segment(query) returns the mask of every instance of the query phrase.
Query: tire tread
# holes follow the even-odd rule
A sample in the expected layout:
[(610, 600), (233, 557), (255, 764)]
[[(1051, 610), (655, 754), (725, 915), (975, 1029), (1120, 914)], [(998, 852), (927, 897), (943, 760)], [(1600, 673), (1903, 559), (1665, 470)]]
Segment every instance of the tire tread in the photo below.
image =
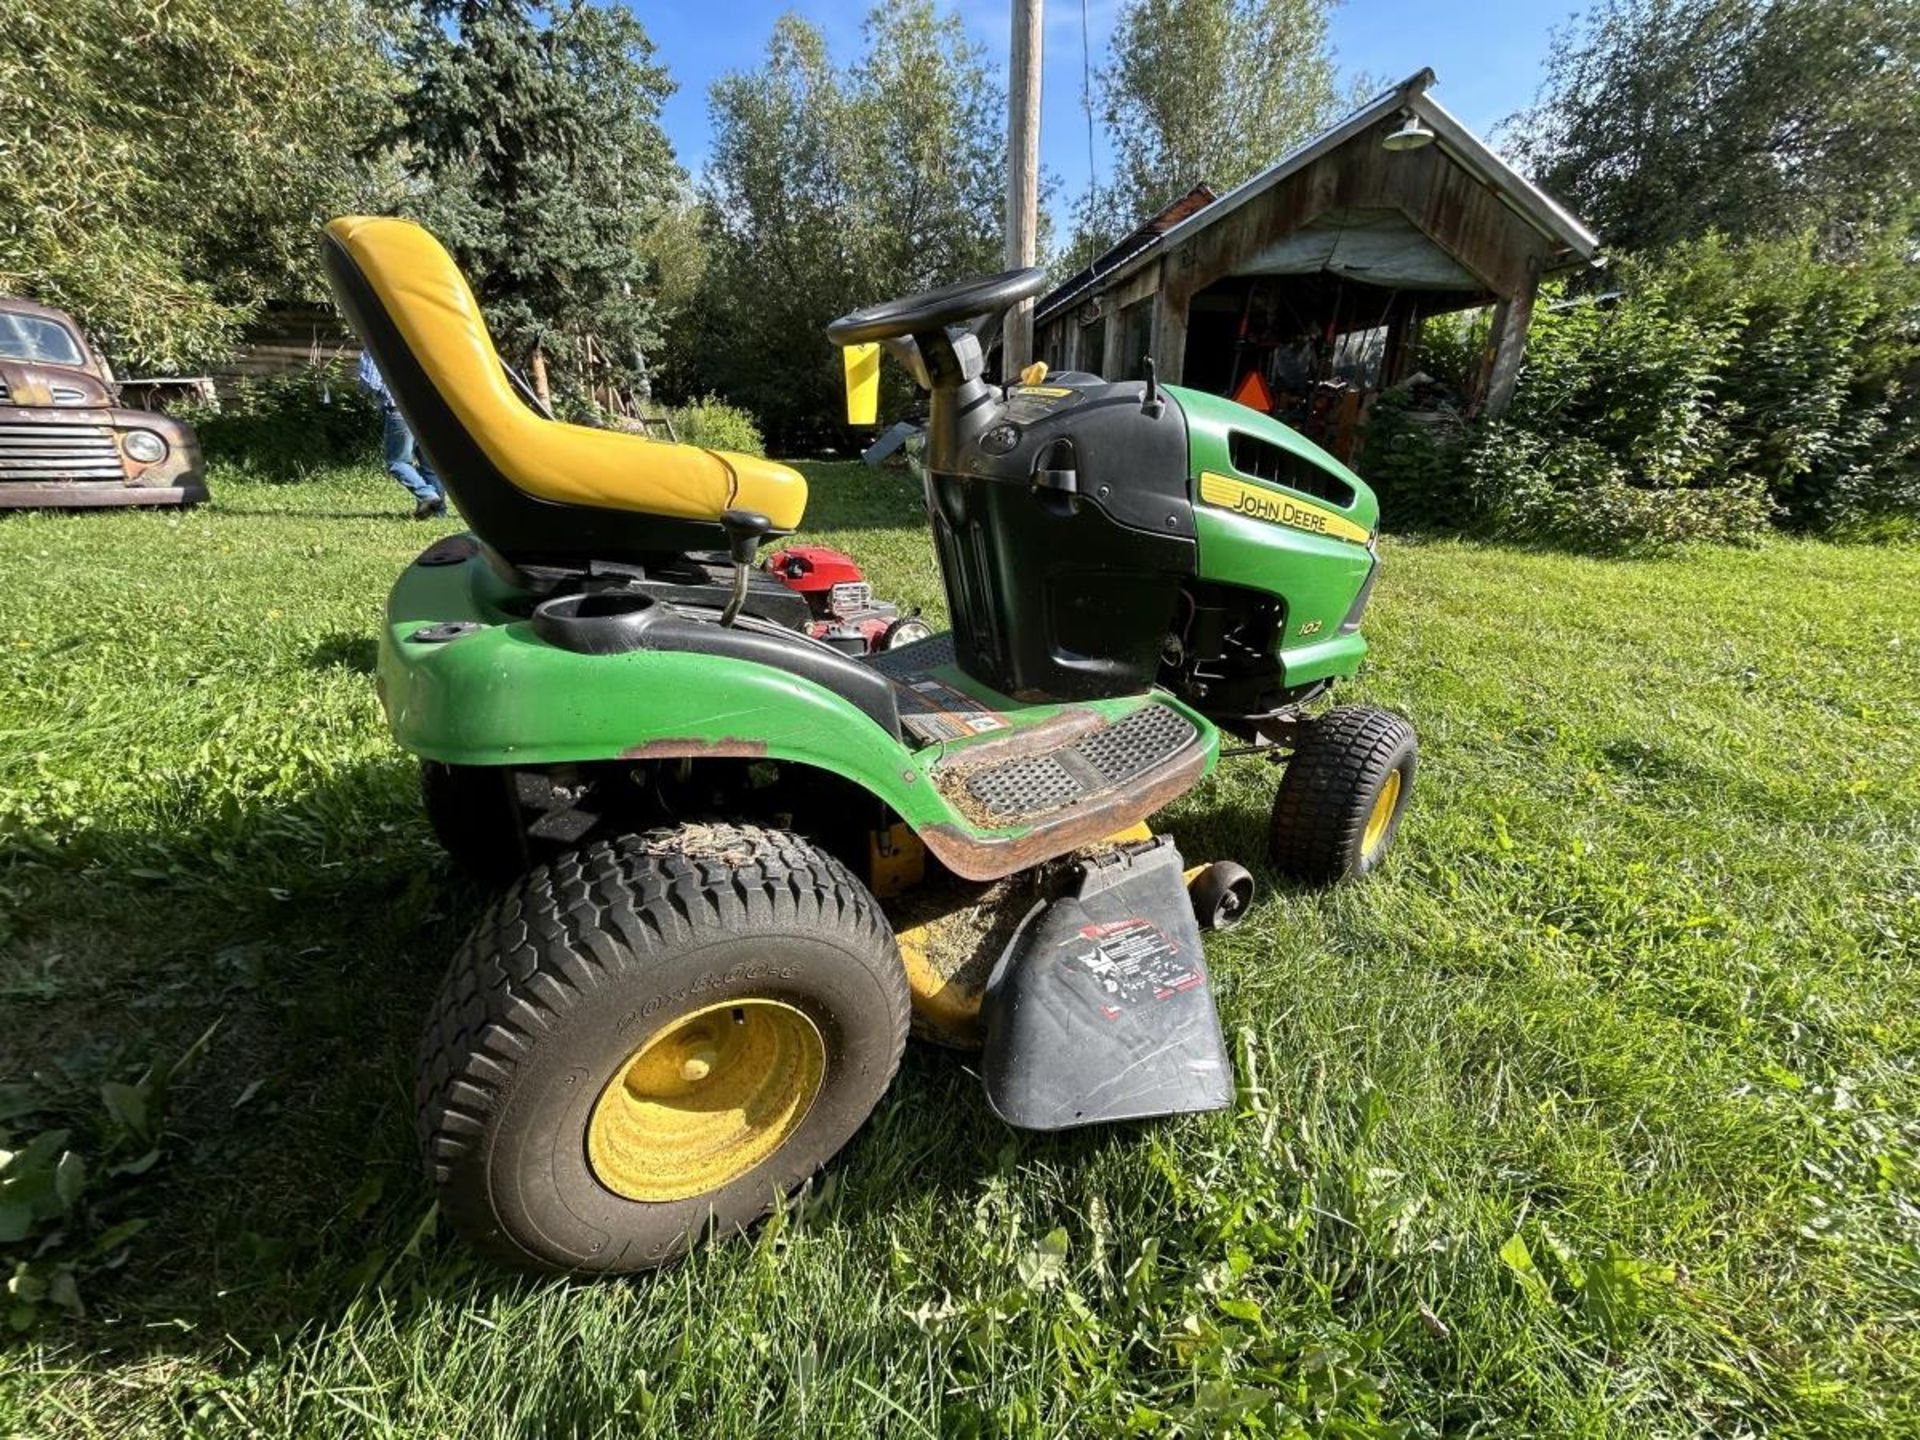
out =
[[(666, 828), (597, 841), (534, 868), (493, 899), (452, 961), (421, 1041), (414, 1098), (420, 1148), (449, 1219), (479, 1250), (523, 1266), (527, 1256), (499, 1230), (479, 1186), (455, 1183), (458, 1170), (477, 1161), (492, 1115), (513, 1086), (516, 1068), (548, 1031), (624, 965), (639, 964), (704, 932), (723, 932), (758, 923), (808, 923), (839, 932), (850, 945), (895, 951), (891, 928), (870, 892), (840, 862), (792, 834), (743, 825), (706, 827), (704, 843), (728, 846), (727, 857), (687, 852), (687, 832)], [(882, 1088), (896, 1075), (904, 1049), (911, 995), (897, 963), (888, 987), (894, 1043)]]
[(1327, 884), (1364, 870), (1361, 842), (1374, 795), (1391, 770), (1404, 765), (1402, 811), (1410, 792), (1417, 756), (1414, 732), (1403, 716), (1366, 706), (1335, 707), (1316, 719), (1288, 762), (1275, 796), (1269, 831), (1270, 856), (1277, 868), (1292, 878), (1310, 884)]

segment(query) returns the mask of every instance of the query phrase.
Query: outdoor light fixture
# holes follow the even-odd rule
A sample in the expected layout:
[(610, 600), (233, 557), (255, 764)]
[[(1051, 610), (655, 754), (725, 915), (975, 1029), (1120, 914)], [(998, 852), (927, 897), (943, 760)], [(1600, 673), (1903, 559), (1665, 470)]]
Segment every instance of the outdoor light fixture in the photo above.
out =
[(1434, 132), (1426, 126), (1411, 112), (1402, 112), (1401, 122), (1396, 129), (1383, 138), (1383, 148), (1391, 152), (1399, 152), (1417, 150), (1431, 143), (1435, 137)]

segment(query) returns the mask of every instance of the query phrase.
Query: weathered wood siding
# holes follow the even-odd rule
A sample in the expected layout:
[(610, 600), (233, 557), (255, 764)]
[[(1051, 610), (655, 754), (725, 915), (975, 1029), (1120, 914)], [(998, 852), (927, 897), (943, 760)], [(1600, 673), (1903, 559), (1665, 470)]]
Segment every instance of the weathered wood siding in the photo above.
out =
[[(1497, 325), (1481, 375), (1485, 401), (1496, 410), (1512, 392), (1540, 274), (1554, 265), (1558, 246), (1515, 211), (1498, 189), (1453, 160), (1441, 141), (1413, 151), (1388, 152), (1380, 142), (1398, 120), (1389, 118), (1365, 130), (1209, 224), (1205, 224), (1112, 285), (1048, 319), (1040, 341), (1085, 362), (1101, 361), (1109, 374), (1125, 373), (1117, 317), (1145, 296), (1153, 297), (1152, 347), (1160, 377), (1174, 383), (1184, 377), (1190, 303), (1199, 292), (1237, 272), (1271, 246), (1330, 211), (1395, 210), (1482, 284), (1485, 303), (1499, 303), (1504, 324)], [(1094, 305), (1107, 319), (1104, 357), (1083, 354), (1077, 335)], [(1402, 365), (1411, 337), (1403, 328), (1394, 343)]]

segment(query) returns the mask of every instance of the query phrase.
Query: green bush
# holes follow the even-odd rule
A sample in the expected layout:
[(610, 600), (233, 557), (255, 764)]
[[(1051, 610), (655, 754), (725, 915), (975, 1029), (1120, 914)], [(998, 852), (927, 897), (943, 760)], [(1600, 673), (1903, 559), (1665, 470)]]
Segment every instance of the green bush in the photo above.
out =
[(1469, 511), (1475, 497), (1464, 482), (1465, 444), (1470, 431), (1466, 420), (1453, 412), (1416, 410), (1407, 389), (1399, 388), (1378, 395), (1368, 417), (1363, 454), (1357, 464), (1379, 497), (1383, 512), (1396, 529), (1471, 529), (1478, 518)]
[(1915, 366), (1920, 357), (1920, 272), (1911, 259), (1912, 237), (1888, 230), (1843, 263), (1821, 259), (1811, 234), (1735, 247), (1715, 236), (1673, 250), (1661, 268), (1661, 280), (1677, 304), (1696, 314), (1726, 314), (1738, 321), (1719, 363), (1721, 393), (1729, 408), (1729, 461), (1761, 477), (1780, 509), (1782, 520), (1795, 528), (1829, 530), (1879, 515), (1915, 512), (1920, 422)]
[(1491, 311), (1482, 309), (1428, 317), (1422, 325), (1418, 341), (1418, 369), (1461, 395), (1470, 392), (1479, 370), (1491, 321)]
[(1676, 296), (1672, 275), (1652, 268), (1634, 277), (1634, 290), (1618, 304), (1556, 304), (1558, 287), (1548, 290), (1530, 333), (1526, 369), (1507, 418), (1478, 428), (1463, 459), (1462, 477), (1471, 494), (1465, 509), (1501, 538), (1553, 540), (1598, 549), (1635, 548), (1695, 539), (1749, 541), (1765, 531), (1772, 516), (1764, 485), (1743, 465), (1744, 453), (1732, 430), (1740, 407), (1724, 395), (1723, 370), (1742, 326), (1739, 312), (1689, 308)]
[(1481, 531), (1502, 538), (1556, 543), (1594, 552), (1627, 552), (1657, 549), (1691, 540), (1749, 544), (1767, 531), (1774, 508), (1761, 482), (1749, 475), (1722, 476), (1709, 485), (1647, 483), (1650, 475), (1593, 440), (1565, 435), (1547, 436), (1504, 421), (1482, 425), (1460, 461)]
[(764, 455), (764, 443), (756, 418), (747, 411), (710, 395), (688, 404), (669, 408), (667, 413), (679, 441), (705, 448), (754, 455)]
[(378, 401), (360, 386), (348, 365), (314, 365), (292, 372), (243, 380), (217, 407), (197, 408), (189, 414), (210, 462), (223, 464), (267, 480), (286, 481), (305, 479), (312, 472), (346, 463), (377, 461), (381, 448), (382, 422)]
[[(1629, 258), (1618, 267), (1616, 296), (1570, 301), (1561, 286), (1542, 290), (1514, 403), (1502, 421), (1439, 429), (1410, 422), (1405, 397), (1386, 396), (1376, 405), (1364, 461), (1395, 524), (1448, 527), (1604, 549), (1642, 548), (1689, 540), (1752, 541), (1774, 524), (1865, 538), (1894, 539), (1920, 531), (1920, 279), (1897, 233), (1844, 260), (1822, 259), (1810, 236), (1732, 246), (1715, 236), (1680, 247), (1657, 259)], [(1468, 324), (1430, 325), (1423, 337), (1421, 368), (1459, 384), (1474, 332)]]

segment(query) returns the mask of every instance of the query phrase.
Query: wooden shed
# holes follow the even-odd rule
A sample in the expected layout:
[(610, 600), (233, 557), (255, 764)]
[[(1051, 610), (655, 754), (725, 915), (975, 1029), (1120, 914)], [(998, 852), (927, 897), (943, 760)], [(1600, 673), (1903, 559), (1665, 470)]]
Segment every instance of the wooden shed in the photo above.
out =
[(1595, 265), (1598, 241), (1578, 219), (1509, 166), (1429, 95), (1435, 74), (1423, 69), (1221, 197), (1202, 186), (1179, 199), (1037, 303), (1034, 353), (1056, 369), (1090, 369), (1114, 379), (1142, 376), (1149, 355), (1161, 380), (1248, 399), (1287, 418), (1333, 405), (1355, 415), (1370, 395), (1409, 377), (1422, 321), (1436, 314), (1493, 306), (1487, 344), (1461, 405), (1498, 413), (1511, 397), (1539, 284), (1544, 277)]

